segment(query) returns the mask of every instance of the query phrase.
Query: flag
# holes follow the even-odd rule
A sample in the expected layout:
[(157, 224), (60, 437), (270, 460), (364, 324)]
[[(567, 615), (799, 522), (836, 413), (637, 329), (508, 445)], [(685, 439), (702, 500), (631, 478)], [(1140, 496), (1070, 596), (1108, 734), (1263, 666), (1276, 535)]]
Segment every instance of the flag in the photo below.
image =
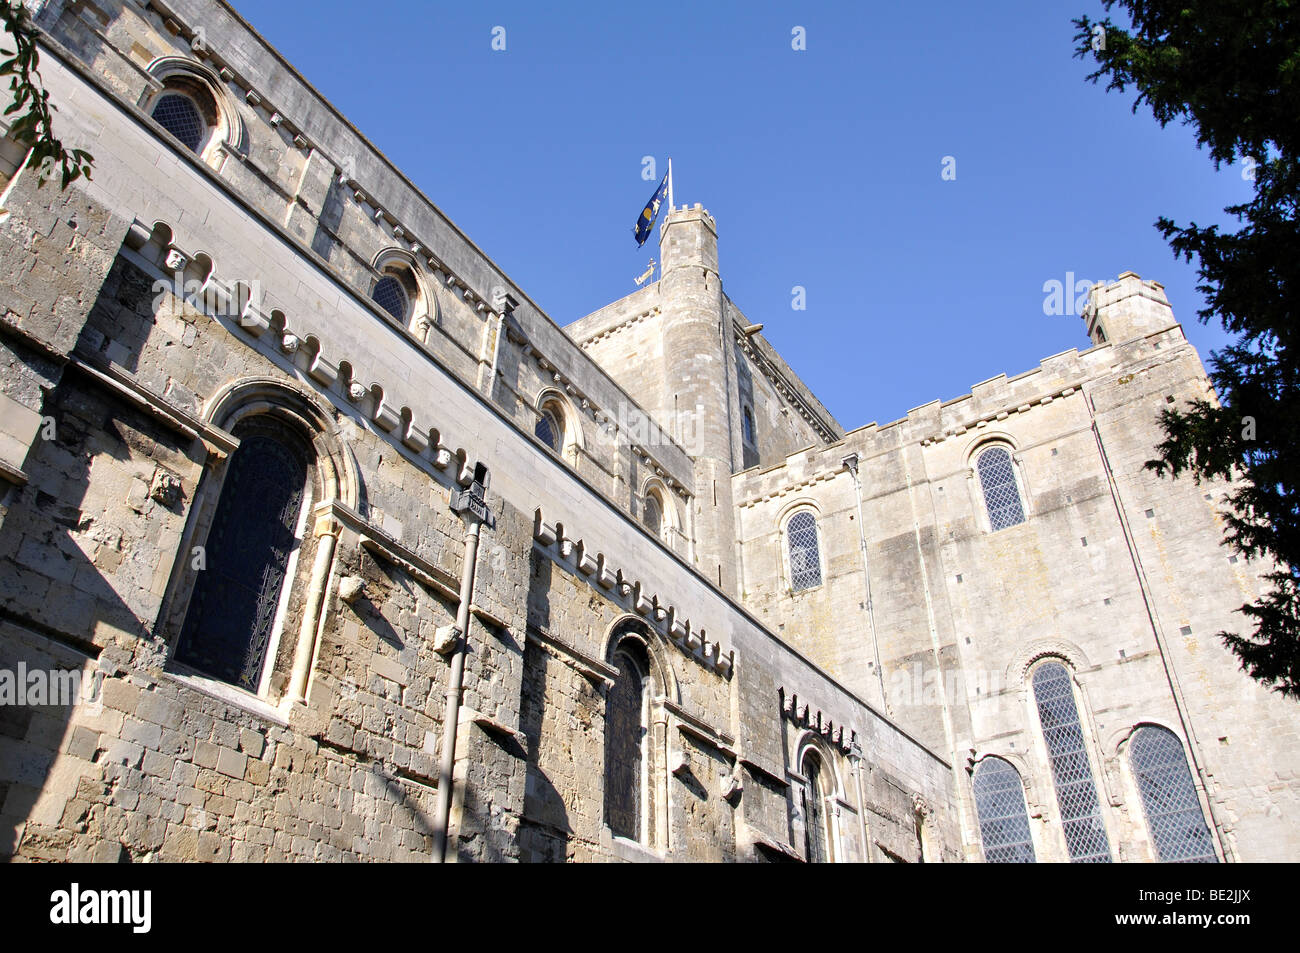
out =
[(659, 186), (641, 213), (634, 228), (634, 235), (639, 248), (643, 245), (649, 236), (655, 219), (668, 190), (669, 174), (665, 175)]

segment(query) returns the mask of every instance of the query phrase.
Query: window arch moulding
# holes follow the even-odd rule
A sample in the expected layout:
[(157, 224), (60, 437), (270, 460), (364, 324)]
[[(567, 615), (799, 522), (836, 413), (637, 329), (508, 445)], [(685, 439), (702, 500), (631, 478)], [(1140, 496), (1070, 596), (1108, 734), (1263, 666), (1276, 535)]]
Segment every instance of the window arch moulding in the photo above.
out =
[(141, 93), (137, 105), (151, 118), (159, 100), (170, 92), (184, 93), (205, 112), (209, 127), (205, 144), (196, 152), (207, 164), (219, 169), (226, 154), (247, 159), (249, 144), (247, 126), (236, 100), (223, 80), (206, 65), (181, 56), (165, 56), (153, 60), (146, 69), (151, 82)]

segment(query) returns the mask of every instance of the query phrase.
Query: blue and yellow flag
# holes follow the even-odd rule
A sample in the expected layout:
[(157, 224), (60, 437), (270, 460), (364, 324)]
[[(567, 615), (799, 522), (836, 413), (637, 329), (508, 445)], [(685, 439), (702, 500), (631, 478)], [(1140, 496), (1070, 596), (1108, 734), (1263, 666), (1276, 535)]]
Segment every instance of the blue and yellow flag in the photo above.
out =
[(666, 195), (668, 184), (668, 174), (665, 174), (664, 178), (640, 215), (634, 228), (634, 234), (638, 247), (643, 246), (650, 234), (652, 226), (662, 203)]

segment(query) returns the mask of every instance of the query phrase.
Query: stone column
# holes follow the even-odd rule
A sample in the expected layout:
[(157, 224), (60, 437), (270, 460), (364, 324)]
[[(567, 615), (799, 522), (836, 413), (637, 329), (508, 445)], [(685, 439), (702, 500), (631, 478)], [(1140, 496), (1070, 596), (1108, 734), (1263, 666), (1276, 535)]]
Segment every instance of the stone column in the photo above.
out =
[[(332, 566), (338, 538), (342, 527), (327, 511), (318, 516), (313, 530), (318, 542), (302, 622), (295, 651), (288, 695), (292, 703), (304, 703), (329, 576)], [(330, 504), (326, 503), (316, 509), (318, 513)]]

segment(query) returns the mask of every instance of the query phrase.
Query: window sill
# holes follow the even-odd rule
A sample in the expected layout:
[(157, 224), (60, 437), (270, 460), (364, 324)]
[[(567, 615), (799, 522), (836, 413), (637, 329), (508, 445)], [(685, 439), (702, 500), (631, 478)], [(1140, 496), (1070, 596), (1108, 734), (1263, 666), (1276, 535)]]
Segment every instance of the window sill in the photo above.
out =
[(817, 585), (797, 590), (791, 589), (787, 590), (791, 598), (797, 598), (820, 591), (826, 583), (822, 583)]
[(618, 835), (612, 835), (611, 839), (613, 852), (618, 859), (631, 863), (664, 863), (665, 857), (638, 842)]
[(279, 709), (260, 697), (241, 689), (193, 672), (177, 672), (169, 671), (162, 673), (165, 679), (208, 696), (280, 727), (289, 728), (289, 721)]
[(996, 529), (992, 529), (991, 524), (986, 530), (986, 535), (993, 535), (1026, 526), (1030, 523), (1027, 517), (1020, 522)]

